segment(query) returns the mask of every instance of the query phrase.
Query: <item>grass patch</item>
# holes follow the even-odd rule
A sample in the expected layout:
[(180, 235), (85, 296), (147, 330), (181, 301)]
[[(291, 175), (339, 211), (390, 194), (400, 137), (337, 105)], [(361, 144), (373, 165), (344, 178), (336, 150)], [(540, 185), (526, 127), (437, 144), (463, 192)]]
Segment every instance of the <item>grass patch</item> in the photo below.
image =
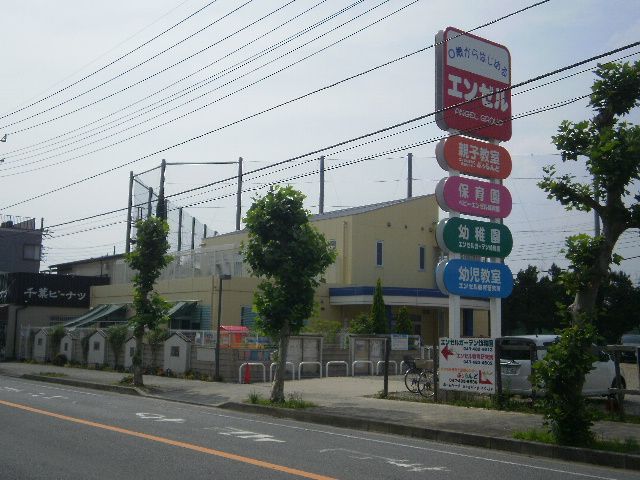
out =
[(39, 372), (38, 375), (46, 377), (50, 377), (57, 378), (66, 377), (69, 376), (65, 374), (65, 373), (51, 372)]
[(272, 406), (281, 408), (298, 409), (310, 408), (316, 406), (314, 403), (303, 400), (299, 393), (294, 392), (288, 395), (284, 402), (271, 402), (271, 400), (264, 397), (254, 390), (249, 395), (247, 402), (255, 405)]
[(128, 386), (133, 386), (133, 375), (125, 375), (118, 383), (119, 385)]
[[(587, 448), (618, 453), (632, 454), (636, 454), (640, 453), (640, 445), (635, 438), (629, 438), (622, 440), (613, 440), (597, 439), (591, 444), (587, 446)], [(537, 429), (531, 429), (531, 430), (516, 432), (513, 435), (514, 438), (522, 440), (538, 442), (557, 445), (557, 442), (551, 433), (545, 430)]]

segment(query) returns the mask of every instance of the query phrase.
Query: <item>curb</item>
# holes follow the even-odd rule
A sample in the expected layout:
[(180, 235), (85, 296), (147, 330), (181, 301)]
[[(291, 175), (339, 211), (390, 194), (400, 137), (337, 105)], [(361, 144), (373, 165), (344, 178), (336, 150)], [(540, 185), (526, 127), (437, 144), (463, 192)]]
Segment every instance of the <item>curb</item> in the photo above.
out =
[(510, 452), (519, 454), (563, 460), (631, 470), (640, 470), (640, 455), (635, 455), (588, 449), (553, 445), (514, 439), (490, 437), (480, 435), (461, 432), (431, 429), (380, 421), (349, 417), (309, 410), (299, 410), (231, 402), (221, 404), (218, 408), (247, 413), (267, 415), (278, 418), (285, 418), (313, 423), (409, 437), (460, 445)]
[(109, 391), (117, 393), (141, 396), (147, 396), (147, 394), (134, 387), (89, 382), (58, 377), (51, 377), (39, 375), (23, 374), (20, 378), (37, 381), (60, 384), (69, 386), (80, 387), (98, 390)]

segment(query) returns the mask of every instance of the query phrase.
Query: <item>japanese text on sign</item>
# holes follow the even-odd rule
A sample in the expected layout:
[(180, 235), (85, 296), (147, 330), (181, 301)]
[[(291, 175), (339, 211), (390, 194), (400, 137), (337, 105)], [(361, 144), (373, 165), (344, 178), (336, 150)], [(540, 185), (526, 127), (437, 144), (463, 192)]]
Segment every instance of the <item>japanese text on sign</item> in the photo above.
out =
[(439, 388), (446, 390), (453, 390), (491, 394), (495, 393), (495, 344), (493, 339), (475, 338), (454, 339), (450, 338), (440, 338), (439, 359)]

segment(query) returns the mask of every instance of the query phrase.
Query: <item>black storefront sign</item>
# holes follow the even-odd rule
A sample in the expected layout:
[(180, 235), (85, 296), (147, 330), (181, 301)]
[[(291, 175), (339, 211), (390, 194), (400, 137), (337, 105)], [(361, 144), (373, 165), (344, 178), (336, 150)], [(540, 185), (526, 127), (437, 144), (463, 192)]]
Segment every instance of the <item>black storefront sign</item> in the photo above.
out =
[(9, 273), (0, 275), (0, 304), (5, 303), (21, 305), (67, 307), (90, 307), (90, 286), (105, 285), (109, 283), (109, 277), (99, 277), (30, 273)]

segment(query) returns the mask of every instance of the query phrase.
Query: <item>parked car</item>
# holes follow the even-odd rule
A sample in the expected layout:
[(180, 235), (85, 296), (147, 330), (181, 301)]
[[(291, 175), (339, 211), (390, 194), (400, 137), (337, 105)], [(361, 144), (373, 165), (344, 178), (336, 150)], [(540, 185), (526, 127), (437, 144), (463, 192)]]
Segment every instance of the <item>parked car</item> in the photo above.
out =
[[(640, 334), (627, 333), (627, 334), (622, 335), (620, 342), (621, 345), (627, 346), (640, 347)], [(621, 360), (627, 362), (636, 363), (636, 352), (621, 352)]]
[[(557, 341), (558, 335), (525, 335), (504, 337), (500, 338), (501, 350), (501, 374), (503, 390), (516, 394), (528, 396), (533, 395), (530, 379), (532, 371), (532, 362), (540, 360), (546, 355), (548, 347)], [(615, 364), (609, 355), (598, 347), (593, 345), (593, 352), (597, 359), (593, 364), (594, 369), (586, 375), (583, 391), (584, 396), (599, 396), (610, 395), (609, 389), (615, 387)], [(621, 376), (622, 388), (626, 388), (626, 382)], [(544, 392), (535, 391), (536, 396)]]

